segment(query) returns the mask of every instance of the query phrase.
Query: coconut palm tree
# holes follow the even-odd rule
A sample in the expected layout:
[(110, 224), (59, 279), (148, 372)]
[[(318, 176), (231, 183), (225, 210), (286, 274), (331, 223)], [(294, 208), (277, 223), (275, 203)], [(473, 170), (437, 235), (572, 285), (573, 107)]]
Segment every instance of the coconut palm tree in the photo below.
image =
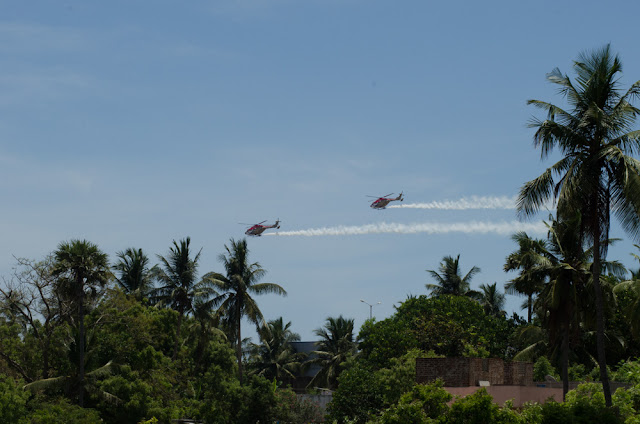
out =
[(149, 258), (143, 253), (142, 249), (128, 248), (124, 251), (116, 252), (118, 261), (112, 268), (119, 273), (115, 279), (125, 292), (132, 294), (140, 301), (149, 294), (153, 286), (153, 280), (152, 275), (155, 270), (149, 269)]
[(460, 270), (459, 261), (460, 254), (455, 258), (446, 255), (441, 262), (439, 268), (439, 272), (432, 270), (427, 270), (437, 282), (436, 284), (425, 284), (430, 291), (432, 296), (450, 295), (467, 296), (475, 299), (479, 299), (480, 293), (470, 289), (470, 283), (473, 276), (480, 272), (480, 268), (475, 266), (463, 277)]
[[(595, 324), (592, 318), (594, 306), (593, 297), (593, 286), (591, 277), (593, 250), (586, 245), (579, 230), (581, 226), (581, 217), (578, 213), (572, 218), (559, 221), (550, 216), (550, 222), (545, 224), (548, 229), (548, 240), (544, 251), (538, 254), (545, 257), (540, 262), (541, 272), (549, 277), (539, 293), (535, 303), (536, 314), (539, 318), (542, 328), (537, 332), (530, 328), (522, 336), (537, 334), (538, 339), (527, 348), (528, 352), (522, 352), (513, 359), (520, 360), (527, 360), (526, 356), (544, 347), (549, 358), (555, 358), (560, 364), (564, 397), (568, 390), (568, 376), (569, 356), (571, 352), (578, 353), (583, 357), (592, 357), (584, 348), (584, 339), (589, 336)], [(609, 275), (616, 276), (626, 272), (618, 262), (603, 261), (603, 268)], [(616, 240), (606, 240), (607, 245), (612, 243)]]
[(497, 282), (491, 285), (485, 284), (481, 284), (481, 296), (479, 300), (486, 314), (493, 316), (500, 316), (504, 315), (505, 295), (497, 289)]
[(85, 352), (85, 330), (84, 321), (87, 296), (94, 296), (100, 288), (104, 287), (113, 276), (110, 271), (107, 255), (99, 250), (96, 245), (85, 240), (73, 240), (60, 243), (54, 254), (54, 262), (52, 275), (58, 278), (58, 290), (62, 297), (68, 299), (76, 311), (73, 324), (78, 328), (78, 357), (77, 361), (78, 369), (77, 375), (78, 385), (78, 402), (79, 406), (84, 406)]
[(335, 388), (337, 384), (337, 378), (344, 368), (347, 359), (355, 355), (357, 351), (357, 345), (354, 339), (353, 329), (354, 327), (354, 319), (345, 319), (342, 315), (336, 318), (328, 317), (326, 321), (324, 328), (315, 329), (314, 333), (321, 339), (317, 344), (317, 350), (310, 352), (315, 358), (308, 360), (309, 364), (316, 364), (320, 365), (321, 369), (313, 378), (307, 387), (314, 387), (322, 385), (328, 388)]
[(261, 341), (260, 345), (252, 344), (251, 348), (252, 356), (252, 368), (256, 374), (265, 376), (269, 380), (275, 379), (282, 380), (286, 378), (295, 378), (296, 374), (301, 370), (302, 363), (306, 355), (301, 353), (296, 352), (291, 343), (300, 341), (300, 336), (290, 330), (291, 322), (284, 324), (282, 316), (277, 319), (268, 321), (268, 326), (259, 330), (259, 334)]
[(177, 311), (178, 315), (173, 353), (172, 358), (176, 359), (180, 341), (182, 323), (185, 315), (192, 313), (196, 302), (206, 302), (217, 295), (214, 285), (206, 278), (198, 280), (197, 276), (198, 262), (200, 258), (201, 250), (191, 259), (190, 236), (178, 242), (174, 241), (167, 257), (157, 255), (161, 265), (152, 275), (161, 285), (153, 291), (152, 300), (159, 305), (165, 305)]
[(620, 59), (611, 52), (610, 45), (598, 50), (580, 55), (574, 63), (576, 77), (573, 81), (556, 68), (547, 76), (550, 82), (557, 85), (570, 106), (567, 110), (547, 102), (529, 99), (528, 103), (547, 112), (547, 120), (533, 119), (530, 126), (536, 129), (533, 145), (540, 147), (543, 160), (558, 147), (563, 157), (540, 176), (522, 186), (516, 208), (522, 217), (531, 217), (552, 198), (557, 201), (558, 215), (572, 216), (577, 210), (582, 213), (582, 233), (586, 241), (593, 245), (594, 259), (592, 268), (597, 320), (597, 342), (598, 360), (606, 405), (611, 406), (611, 393), (606, 366), (604, 331), (605, 323), (601, 280), (601, 262), (606, 257), (607, 247), (603, 240), (608, 239), (612, 212), (621, 220), (623, 228), (636, 238), (640, 229), (640, 162), (630, 156), (640, 150), (640, 131), (631, 128), (640, 110), (629, 103), (640, 94), (640, 81), (635, 82), (624, 94), (620, 89), (619, 77), (622, 67)]
[(505, 291), (510, 294), (517, 294), (526, 296), (527, 300), (522, 304), (526, 305), (528, 316), (528, 323), (530, 324), (532, 320), (532, 310), (534, 302), (534, 297), (542, 288), (546, 277), (545, 266), (549, 264), (548, 259), (543, 255), (546, 250), (546, 242), (541, 239), (532, 239), (524, 232), (518, 232), (512, 236), (512, 240), (518, 244), (519, 248), (516, 252), (511, 253), (506, 259), (504, 267), (505, 272), (520, 270), (519, 276), (511, 280), (505, 284)]
[(550, 257), (550, 263), (547, 268), (550, 278), (541, 293), (539, 298), (541, 310), (540, 315), (543, 325), (549, 332), (549, 345), (553, 347), (560, 346), (561, 358), (561, 376), (563, 383), (563, 400), (568, 390), (568, 368), (569, 354), (572, 335), (574, 340), (578, 338), (581, 320), (580, 313), (584, 311), (584, 302), (588, 280), (590, 279), (591, 251), (585, 249), (584, 241), (579, 230), (581, 221), (579, 213), (573, 219), (561, 221), (553, 220), (551, 224), (547, 224), (549, 231), (549, 249), (546, 255)]
[(220, 254), (219, 259), (224, 265), (226, 275), (215, 273), (210, 273), (204, 276), (222, 293), (216, 298), (215, 303), (222, 315), (222, 322), (224, 327), (230, 334), (229, 338), (234, 341), (238, 364), (240, 381), (242, 381), (242, 348), (241, 321), (244, 316), (259, 329), (267, 326), (264, 317), (252, 295), (258, 295), (272, 293), (286, 296), (286, 292), (280, 285), (273, 283), (257, 283), (267, 273), (258, 262), (250, 263), (249, 258), (249, 250), (245, 239), (237, 241), (231, 238), (229, 246), (225, 245), (226, 254)]
[(203, 360), (205, 353), (210, 342), (215, 336), (227, 341), (226, 335), (222, 330), (218, 328), (220, 324), (220, 318), (217, 310), (213, 305), (215, 302), (215, 297), (205, 301), (201, 299), (195, 299), (193, 307), (193, 316), (194, 318), (192, 326), (194, 336), (196, 340), (196, 345), (194, 354), (195, 364), (195, 372), (199, 373), (206, 370), (207, 365)]

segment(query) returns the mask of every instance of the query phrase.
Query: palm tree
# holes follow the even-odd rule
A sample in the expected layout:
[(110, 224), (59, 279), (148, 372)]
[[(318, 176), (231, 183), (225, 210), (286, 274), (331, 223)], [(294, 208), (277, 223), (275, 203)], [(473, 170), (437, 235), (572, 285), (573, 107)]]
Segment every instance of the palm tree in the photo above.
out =
[(482, 284), (480, 287), (482, 291), (480, 299), (480, 303), (483, 307), (484, 310), (487, 315), (496, 316), (496, 317), (501, 316), (505, 313), (504, 309), (505, 299), (505, 295), (499, 292), (497, 288), (497, 283), (493, 283), (495, 284), (489, 285)]
[(52, 274), (59, 279), (59, 290), (63, 297), (68, 299), (75, 306), (76, 312), (75, 320), (78, 328), (78, 402), (79, 406), (84, 406), (85, 352), (85, 329), (84, 325), (86, 293), (88, 291), (90, 295), (95, 295), (98, 288), (104, 287), (113, 276), (110, 272), (107, 255), (99, 250), (96, 245), (85, 240), (73, 240), (60, 243), (54, 254), (54, 262)]
[(581, 222), (579, 213), (573, 219), (561, 221), (553, 220), (551, 224), (547, 224), (549, 231), (549, 249), (546, 254), (550, 259), (550, 263), (547, 269), (550, 277), (539, 297), (541, 309), (540, 316), (544, 325), (549, 331), (549, 346), (561, 346), (561, 376), (563, 383), (563, 400), (568, 390), (568, 364), (571, 339), (577, 339), (581, 322), (580, 313), (584, 310), (583, 306), (587, 287), (587, 283), (590, 278), (591, 251), (584, 248), (584, 241), (579, 230)]
[(149, 269), (149, 258), (143, 253), (142, 249), (128, 248), (124, 251), (117, 252), (118, 261), (112, 268), (119, 273), (116, 280), (125, 292), (132, 294), (140, 301), (149, 294), (153, 286), (152, 275), (154, 271)]
[[(550, 216), (550, 223), (545, 223), (548, 229), (548, 242), (543, 252), (539, 253), (545, 259), (540, 261), (540, 273), (548, 275), (548, 280), (543, 286), (535, 302), (536, 315), (539, 317), (542, 327), (537, 330), (531, 326), (524, 331), (523, 335), (533, 341), (528, 348), (516, 355), (515, 360), (531, 360), (531, 353), (540, 352), (544, 346), (547, 355), (560, 363), (564, 397), (568, 390), (568, 376), (569, 356), (571, 352), (580, 353), (584, 357), (592, 357), (584, 348), (584, 337), (590, 334), (589, 328), (593, 328), (593, 287), (591, 276), (593, 250), (586, 246), (579, 230), (581, 226), (581, 217), (578, 213), (573, 219), (557, 220)], [(603, 268), (613, 277), (627, 271), (617, 262), (603, 261)], [(611, 244), (615, 240), (607, 240), (606, 244)]]
[[(631, 331), (633, 338), (638, 338), (640, 335), (640, 269), (630, 270), (631, 274), (631, 279), (623, 281), (616, 285), (613, 290), (616, 295), (619, 295), (626, 292), (630, 295), (630, 302), (624, 311), (630, 326)], [(640, 262), (640, 256), (634, 253), (630, 253), (634, 258)], [(634, 244), (635, 248), (640, 249), (640, 245)]]
[(355, 355), (357, 350), (357, 345), (354, 339), (353, 331), (354, 323), (354, 319), (345, 319), (342, 315), (337, 318), (331, 317), (327, 318), (324, 328), (315, 329), (315, 334), (321, 339), (317, 344), (317, 350), (310, 352), (317, 357), (310, 360), (308, 364), (316, 364), (320, 365), (321, 369), (313, 378), (307, 387), (313, 387), (323, 384), (328, 388), (334, 388), (337, 384), (337, 379), (342, 370), (347, 359)]
[(296, 352), (291, 343), (300, 341), (300, 336), (290, 330), (291, 322), (284, 324), (282, 316), (279, 319), (268, 321), (268, 327), (259, 329), (259, 335), (262, 343), (258, 345), (252, 345), (253, 361), (252, 365), (256, 374), (265, 376), (269, 380), (275, 379), (282, 380), (285, 378), (295, 378), (296, 374), (300, 371), (305, 354)]
[(452, 295), (463, 296), (467, 296), (475, 299), (479, 299), (480, 293), (470, 289), (470, 282), (474, 275), (480, 272), (480, 268), (475, 266), (463, 277), (460, 270), (459, 261), (460, 254), (455, 258), (449, 256), (445, 256), (439, 266), (439, 273), (433, 270), (427, 270), (437, 282), (436, 284), (425, 284), (430, 291), (432, 296)]
[(517, 204), (518, 213), (524, 217), (532, 217), (552, 196), (557, 202), (558, 214), (572, 216), (576, 210), (582, 213), (582, 235), (593, 245), (594, 257), (592, 272), (596, 307), (598, 360), (606, 405), (611, 406), (611, 392), (607, 373), (604, 334), (605, 328), (601, 280), (601, 260), (606, 257), (607, 247), (602, 241), (608, 239), (612, 211), (620, 219), (625, 230), (636, 238), (640, 229), (640, 162), (630, 156), (640, 150), (640, 131), (632, 131), (631, 127), (640, 111), (628, 102), (640, 94), (640, 81), (635, 82), (626, 93), (620, 92), (618, 78), (622, 68), (619, 58), (613, 55), (608, 45), (601, 49), (581, 56), (574, 62), (575, 82), (555, 68), (548, 76), (548, 80), (560, 87), (560, 92), (567, 100), (571, 109), (566, 111), (545, 101), (531, 100), (527, 102), (547, 112), (547, 120), (533, 119), (530, 125), (535, 128), (534, 145), (541, 148), (542, 158), (546, 158), (556, 146), (564, 156), (541, 175), (523, 186)]
[[(118, 397), (101, 389), (97, 383), (100, 378), (111, 375), (116, 365), (110, 360), (108, 363), (96, 369), (90, 371), (86, 373), (79, 388), (79, 392), (85, 391), (92, 396), (111, 404), (116, 405), (122, 402)], [(60, 376), (37, 380), (29, 383), (23, 386), (23, 390), (29, 390), (34, 393), (44, 390), (50, 389), (54, 389), (66, 392), (77, 384), (77, 375), (64, 375)]]
[(161, 305), (166, 305), (178, 312), (174, 347), (172, 359), (176, 359), (180, 341), (181, 329), (184, 316), (193, 312), (195, 302), (206, 302), (217, 294), (214, 286), (206, 277), (197, 282), (197, 271), (201, 250), (191, 259), (190, 236), (178, 243), (174, 240), (169, 253), (166, 257), (157, 255), (162, 267), (156, 269), (153, 276), (157, 279), (161, 286), (153, 291), (153, 300)]
[(544, 255), (546, 251), (546, 241), (539, 239), (532, 239), (524, 232), (518, 232), (512, 236), (512, 240), (518, 243), (519, 248), (518, 251), (511, 253), (506, 259), (504, 267), (505, 272), (516, 270), (520, 269), (520, 275), (509, 282), (505, 285), (505, 291), (510, 294), (519, 294), (527, 296), (527, 301), (522, 305), (526, 305), (528, 316), (528, 323), (530, 324), (532, 320), (532, 310), (534, 301), (534, 297), (542, 288), (546, 277), (544, 265), (548, 265), (548, 261)]
[(219, 310), (224, 314), (222, 319), (225, 327), (230, 333), (230, 339), (234, 340), (238, 365), (239, 378), (242, 382), (242, 348), (241, 321), (244, 316), (259, 328), (267, 326), (263, 315), (252, 295), (258, 295), (272, 293), (286, 296), (286, 292), (280, 285), (273, 283), (257, 283), (267, 273), (257, 262), (249, 263), (249, 250), (245, 239), (238, 241), (231, 239), (230, 246), (225, 245), (226, 254), (220, 254), (219, 259), (224, 265), (226, 275), (215, 273), (210, 273), (204, 276), (215, 285), (222, 294), (217, 297), (214, 303), (219, 306)]

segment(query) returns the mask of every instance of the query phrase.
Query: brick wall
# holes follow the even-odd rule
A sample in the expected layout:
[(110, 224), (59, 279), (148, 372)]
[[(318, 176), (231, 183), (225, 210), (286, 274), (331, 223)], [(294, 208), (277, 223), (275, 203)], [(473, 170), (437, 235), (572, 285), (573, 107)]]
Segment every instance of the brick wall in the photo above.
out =
[(505, 373), (504, 384), (509, 385), (530, 386), (534, 385), (533, 378), (533, 364), (528, 362), (506, 362), (504, 365)]
[(516, 362), (506, 363), (500, 359), (494, 358), (417, 358), (416, 363), (416, 382), (424, 383), (438, 379), (443, 380), (446, 387), (455, 387), (478, 386), (480, 381), (488, 381), (490, 385), (533, 385), (533, 364)]

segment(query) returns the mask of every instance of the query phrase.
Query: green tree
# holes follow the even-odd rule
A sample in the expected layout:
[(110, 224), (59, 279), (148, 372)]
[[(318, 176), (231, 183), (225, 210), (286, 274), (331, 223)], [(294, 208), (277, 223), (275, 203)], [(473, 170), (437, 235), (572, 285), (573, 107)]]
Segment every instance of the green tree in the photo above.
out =
[(357, 345), (354, 339), (353, 328), (354, 330), (354, 319), (345, 319), (342, 315), (336, 318), (332, 317), (328, 317), (324, 327), (315, 330), (314, 332), (320, 339), (316, 345), (317, 349), (310, 354), (316, 356), (308, 361), (311, 364), (317, 364), (322, 368), (313, 378), (308, 386), (312, 387), (323, 385), (328, 388), (335, 388), (337, 384), (337, 379), (344, 368), (346, 361), (355, 355), (357, 350)]
[(505, 285), (505, 291), (510, 294), (526, 295), (527, 299), (523, 305), (526, 305), (528, 315), (528, 323), (532, 323), (532, 311), (535, 295), (540, 292), (544, 283), (546, 276), (544, 265), (548, 262), (544, 254), (546, 251), (546, 241), (541, 239), (532, 239), (524, 232), (518, 232), (512, 236), (512, 240), (518, 244), (518, 250), (510, 254), (506, 259), (504, 267), (505, 272), (520, 270), (520, 274)]
[[(117, 397), (101, 389), (98, 383), (100, 379), (113, 373), (114, 365), (111, 361), (103, 366), (85, 373), (80, 380), (78, 374), (65, 375), (38, 380), (26, 384), (22, 389), (29, 390), (34, 393), (47, 390), (64, 392), (68, 395), (70, 390), (76, 391), (78, 394), (86, 392), (93, 398), (98, 398), (108, 403), (113, 406), (121, 402)], [(71, 351), (72, 357), (76, 352)], [(78, 395), (79, 400), (82, 398)], [(82, 370), (84, 374), (84, 366)]]
[(435, 381), (426, 385), (415, 384), (411, 389), (401, 396), (397, 404), (385, 411), (381, 416), (381, 424), (422, 424), (433, 423), (447, 415), (449, 408), (447, 404), (452, 398), (452, 395), (447, 392), (443, 387), (442, 381)]
[(542, 324), (548, 331), (549, 339), (549, 345), (552, 349), (551, 356), (558, 357), (556, 347), (560, 347), (561, 365), (561, 376), (563, 383), (563, 398), (568, 390), (568, 365), (571, 343), (575, 344), (580, 332), (581, 316), (583, 309), (580, 301), (581, 295), (586, 295), (586, 284), (590, 277), (590, 257), (589, 252), (585, 250), (582, 236), (579, 230), (581, 221), (579, 214), (571, 219), (566, 218), (562, 221), (553, 220), (551, 224), (547, 224), (549, 231), (549, 242), (546, 254), (550, 259), (550, 264), (545, 267), (549, 276), (549, 280), (540, 293), (538, 299)]
[(354, 423), (359, 424), (367, 422), (370, 416), (381, 410), (384, 406), (384, 397), (382, 391), (384, 383), (376, 373), (371, 368), (361, 362), (357, 362), (352, 366), (346, 369), (340, 374), (338, 387), (333, 393), (331, 401), (328, 406), (328, 422), (344, 423), (347, 419), (349, 423)]
[(112, 267), (118, 273), (115, 279), (125, 292), (135, 295), (136, 299), (141, 300), (149, 294), (153, 287), (153, 280), (152, 275), (155, 270), (152, 271), (149, 267), (149, 258), (143, 253), (142, 249), (128, 248), (124, 251), (116, 252), (118, 262)]
[(36, 410), (25, 418), (29, 424), (97, 424), (103, 422), (96, 410), (85, 408), (70, 404), (67, 400), (62, 398), (50, 403), (40, 404)]
[(550, 82), (559, 86), (561, 94), (567, 99), (570, 109), (566, 110), (550, 103), (537, 100), (527, 102), (547, 112), (547, 120), (532, 119), (531, 126), (536, 129), (534, 145), (541, 148), (542, 158), (546, 158), (557, 146), (563, 157), (540, 176), (522, 186), (517, 204), (519, 215), (527, 217), (532, 216), (553, 197), (557, 202), (559, 215), (572, 215), (579, 210), (582, 214), (583, 222), (581, 230), (585, 238), (593, 244), (594, 258), (592, 269), (597, 321), (597, 343), (598, 361), (607, 407), (612, 405), (605, 350), (605, 324), (601, 276), (601, 261), (606, 255), (606, 241), (609, 232), (611, 211), (620, 219), (625, 230), (636, 238), (640, 228), (640, 163), (630, 156), (640, 150), (640, 131), (633, 131), (631, 127), (640, 111), (628, 102), (640, 94), (640, 80), (623, 94), (619, 88), (619, 74), (622, 69), (621, 60), (607, 47), (582, 55), (574, 62), (575, 82), (555, 68), (547, 77)]
[(454, 356), (499, 357), (508, 360), (517, 351), (513, 335), (519, 324), (514, 318), (508, 319), (504, 316), (492, 316), (485, 314), (480, 303), (464, 296), (445, 295), (431, 298), (424, 296), (410, 297), (396, 307), (396, 312), (389, 318), (373, 323), (365, 323), (361, 328), (359, 336), (360, 357), (379, 369), (389, 367), (391, 358), (403, 356), (410, 349), (416, 348), (426, 352), (433, 351), (435, 355)]
[(416, 358), (437, 357), (433, 352), (423, 352), (417, 349), (412, 349), (401, 357), (391, 359), (389, 367), (376, 370), (372, 366), (370, 362), (357, 358), (340, 374), (338, 387), (333, 393), (332, 400), (328, 406), (329, 420), (345, 421), (357, 423), (365, 422), (385, 409), (397, 404), (403, 394), (412, 390), (415, 386)]
[(194, 326), (197, 340), (197, 344), (194, 352), (196, 369), (195, 370), (197, 373), (203, 370), (204, 365), (203, 357), (212, 339), (219, 337), (227, 341), (226, 334), (218, 328), (220, 322), (220, 318), (217, 311), (212, 306), (215, 301), (215, 297), (207, 301), (197, 300), (194, 304), (193, 315), (195, 319)]
[(291, 322), (284, 324), (282, 316), (277, 319), (271, 320), (267, 323), (267, 327), (258, 329), (261, 342), (259, 345), (252, 345), (252, 360), (250, 367), (254, 373), (261, 375), (270, 380), (275, 379), (282, 381), (285, 378), (295, 378), (297, 374), (301, 369), (305, 354), (297, 353), (290, 343), (300, 341), (300, 336), (290, 330)]
[(278, 422), (296, 424), (323, 422), (324, 416), (322, 408), (315, 402), (309, 399), (298, 397), (291, 389), (279, 389), (275, 392), (276, 398), (276, 409), (274, 419)]
[[(65, 320), (69, 315), (69, 303), (63, 300), (57, 287), (57, 281), (53, 273), (53, 259), (50, 255), (43, 260), (37, 261), (19, 258), (11, 281), (5, 282), (6, 288), (0, 288), (0, 298), (1, 306), (9, 320), (19, 323), (24, 332), (21, 336), (26, 348), (32, 349), (28, 342), (32, 338), (36, 340), (38, 348), (37, 353), (41, 358), (41, 374), (35, 378), (48, 378), (51, 366), (51, 357), (56, 355), (57, 347), (55, 342), (65, 324)], [(32, 381), (25, 368), (16, 361), (1, 346), (3, 342), (0, 346), (0, 355), (19, 371), (27, 382)], [(35, 375), (36, 367), (30, 367), (29, 372)]]
[(470, 290), (470, 283), (474, 275), (480, 272), (480, 268), (473, 266), (466, 275), (462, 276), (459, 263), (460, 254), (455, 258), (449, 256), (445, 256), (439, 266), (439, 272), (432, 270), (427, 270), (436, 281), (436, 284), (427, 284), (426, 286), (431, 292), (432, 296), (452, 295), (463, 296), (467, 296), (476, 299), (481, 295), (476, 291)]
[(242, 364), (242, 348), (241, 321), (243, 317), (247, 318), (259, 328), (267, 326), (263, 315), (252, 295), (260, 295), (270, 293), (286, 296), (286, 292), (280, 285), (273, 283), (257, 283), (267, 273), (258, 262), (250, 263), (249, 258), (249, 250), (245, 239), (238, 241), (231, 239), (230, 246), (225, 245), (226, 254), (219, 255), (219, 259), (223, 264), (227, 275), (211, 272), (204, 277), (212, 282), (222, 294), (215, 299), (214, 304), (218, 306), (223, 316), (223, 322), (225, 327), (230, 333), (235, 345), (238, 364), (239, 378), (242, 382), (243, 369)]
[(178, 243), (174, 240), (169, 253), (166, 257), (158, 255), (161, 265), (155, 272), (154, 276), (159, 282), (161, 286), (155, 289), (153, 296), (154, 300), (160, 304), (167, 305), (178, 312), (178, 319), (175, 332), (175, 339), (172, 359), (176, 359), (179, 347), (183, 320), (185, 316), (193, 312), (195, 302), (205, 302), (213, 298), (216, 294), (215, 287), (209, 279), (205, 278), (198, 281), (197, 276), (198, 262), (200, 258), (201, 250), (191, 259), (190, 236)]
[(54, 264), (52, 274), (58, 278), (59, 289), (65, 298), (69, 299), (75, 307), (75, 322), (78, 332), (78, 355), (77, 364), (78, 370), (77, 374), (78, 382), (78, 404), (84, 407), (85, 349), (85, 304), (88, 290), (90, 296), (96, 294), (98, 289), (104, 287), (112, 277), (109, 267), (107, 255), (99, 250), (98, 246), (85, 240), (72, 240), (60, 244), (54, 254)]
[(7, 423), (16, 423), (27, 414), (26, 404), (29, 396), (29, 394), (23, 390), (19, 386), (14, 380), (9, 377), (0, 375), (0, 422)]
[(504, 314), (505, 295), (497, 289), (497, 283), (493, 283), (495, 284), (489, 285), (482, 284), (480, 287), (481, 289), (481, 295), (479, 300), (486, 314), (494, 316), (499, 316)]

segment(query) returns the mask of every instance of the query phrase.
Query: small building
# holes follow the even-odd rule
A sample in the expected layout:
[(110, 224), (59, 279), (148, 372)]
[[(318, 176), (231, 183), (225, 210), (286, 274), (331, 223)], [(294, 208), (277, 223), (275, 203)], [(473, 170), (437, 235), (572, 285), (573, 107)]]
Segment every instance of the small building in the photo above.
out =
[[(317, 373), (321, 370), (321, 366), (317, 364), (312, 364), (306, 367), (302, 374), (297, 376), (294, 378), (285, 378), (282, 382), (284, 387), (290, 386), (293, 391), (298, 394), (303, 394), (308, 392), (307, 387)], [(303, 353), (308, 355), (308, 358), (312, 358), (316, 356), (312, 352), (317, 350), (317, 342), (313, 341), (307, 341), (305, 342), (290, 342), (291, 345), (297, 353)], [(308, 388), (313, 390), (314, 388)]]
[(519, 407), (528, 402), (536, 402), (543, 403), (551, 398), (559, 402), (562, 401), (562, 387), (538, 387), (533, 380), (533, 363), (523, 362), (506, 362), (497, 358), (417, 358), (416, 363), (416, 383), (426, 383), (439, 379), (444, 382), (444, 389), (453, 395), (463, 397), (483, 388), (493, 397), (494, 403), (502, 405), (508, 400), (512, 400), (515, 407)]

